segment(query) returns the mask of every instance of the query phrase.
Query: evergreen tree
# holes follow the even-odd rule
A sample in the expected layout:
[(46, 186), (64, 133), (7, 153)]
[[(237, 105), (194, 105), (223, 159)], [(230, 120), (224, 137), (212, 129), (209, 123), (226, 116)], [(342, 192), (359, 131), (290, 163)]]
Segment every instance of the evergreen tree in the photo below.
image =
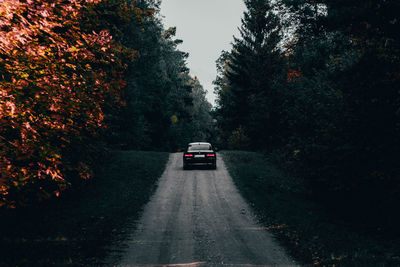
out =
[(279, 19), (273, 12), (273, 7), (268, 1), (262, 0), (247, 0), (245, 2), (247, 9), (242, 20), (242, 25), (240, 28), (240, 38), (234, 38), (233, 48), (227, 59), (228, 66), (227, 66), (224, 74), (228, 81), (230, 103), (232, 112), (231, 114), (234, 125), (230, 125), (230, 131), (243, 126), (245, 134), (249, 136), (252, 141), (252, 147), (270, 147), (276, 140), (278, 116), (276, 112), (276, 108), (279, 104), (278, 93), (274, 87), (274, 82), (279, 79), (284, 68), (284, 60), (279, 45), (281, 39), (281, 25)]
[[(128, 66), (127, 79), (127, 85), (125, 89), (125, 97), (126, 105), (121, 112), (116, 115), (115, 132), (115, 142), (125, 149), (136, 149), (174, 151), (185, 146), (188, 142), (192, 141), (196, 132), (192, 131), (194, 120), (193, 106), (197, 96), (192, 94), (193, 85), (189, 70), (186, 65), (187, 53), (178, 50), (178, 45), (183, 41), (173, 39), (177, 30), (173, 27), (164, 30), (162, 22), (153, 12), (158, 12), (158, 1), (139, 1), (138, 3), (149, 15), (144, 19), (132, 21), (128, 28), (124, 30), (124, 41), (126, 45), (138, 51), (136, 60)], [(209, 111), (202, 109), (205, 117), (209, 116)], [(197, 132), (202, 134), (205, 128)]]
[(193, 104), (192, 113), (193, 119), (192, 124), (193, 130), (195, 134), (193, 138), (194, 140), (203, 141), (211, 140), (213, 136), (212, 129), (212, 122), (211, 113), (212, 105), (207, 101), (206, 96), (206, 92), (200, 83), (196, 76), (195, 78), (190, 81), (192, 86), (192, 91), (191, 95), (193, 99)]
[(400, 49), (398, 13), (400, 9), (398, 1), (354, 1), (331, 0), (325, 1), (289, 0), (286, 2), (294, 17), (294, 21), (299, 24), (290, 50), (291, 54), (289, 61), (292, 68), (301, 72), (301, 77), (292, 81), (288, 87), (291, 94), (285, 109), (290, 124), (292, 148), (302, 151), (297, 156), (302, 163), (303, 170), (311, 180), (315, 190), (328, 202), (340, 194), (343, 204), (353, 203), (361, 213), (367, 208), (370, 215), (386, 210), (388, 215), (400, 193), (396, 185), (400, 170), (396, 161), (400, 146), (399, 127), (400, 123), (399, 108), (400, 99), (398, 91), (400, 87), (399, 70)]

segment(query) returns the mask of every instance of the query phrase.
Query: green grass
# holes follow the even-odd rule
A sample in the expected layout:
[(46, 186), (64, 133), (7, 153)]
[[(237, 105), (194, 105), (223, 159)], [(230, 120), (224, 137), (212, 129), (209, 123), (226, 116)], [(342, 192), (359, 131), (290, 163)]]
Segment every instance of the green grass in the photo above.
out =
[(309, 264), (321, 266), (400, 266), (400, 240), (385, 234), (380, 234), (378, 230), (371, 232), (367, 232), (349, 223), (334, 217), (334, 214), (314, 201), (308, 186), (303, 179), (286, 174), (278, 170), (266, 157), (259, 153), (238, 151), (223, 151), (222, 155), (230, 173), (242, 194), (254, 208), (261, 222), (272, 231), (295, 259), (304, 265)]
[(77, 192), (70, 193), (59, 199), (42, 204), (36, 207), (7, 211), (1, 211), (0, 216), (0, 266), (75, 266), (100, 265), (107, 254), (107, 248), (112, 244), (117, 244), (126, 237), (125, 229), (129, 220), (134, 220), (138, 217), (143, 206), (148, 200), (155, 188), (156, 182), (164, 170), (168, 157), (168, 153), (131, 151), (120, 151), (113, 154), (104, 166), (98, 170), (96, 177)]

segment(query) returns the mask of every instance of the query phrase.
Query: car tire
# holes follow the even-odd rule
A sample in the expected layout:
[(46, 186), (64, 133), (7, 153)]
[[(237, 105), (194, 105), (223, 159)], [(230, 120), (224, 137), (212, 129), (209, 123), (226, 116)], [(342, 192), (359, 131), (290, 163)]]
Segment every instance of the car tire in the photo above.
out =
[(212, 163), (211, 169), (216, 170), (217, 167), (215, 162), (213, 165)]
[(185, 163), (183, 166), (183, 170), (188, 170), (188, 167)]

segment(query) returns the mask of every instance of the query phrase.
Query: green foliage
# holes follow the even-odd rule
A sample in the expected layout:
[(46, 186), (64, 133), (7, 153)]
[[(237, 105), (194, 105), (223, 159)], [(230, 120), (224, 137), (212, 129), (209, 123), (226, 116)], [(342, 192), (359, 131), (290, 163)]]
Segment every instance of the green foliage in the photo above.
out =
[(96, 170), (95, 179), (89, 180), (77, 190), (67, 192), (55, 201), (50, 201), (26, 208), (0, 211), (0, 248), (2, 252), (0, 259), (0, 266), (96, 266), (113, 265), (115, 262), (104, 262), (109, 250), (110, 244), (115, 244), (127, 238), (127, 233), (126, 229), (130, 227), (131, 220), (137, 220), (144, 205), (145, 205), (156, 188), (156, 181), (160, 177), (169, 158), (169, 154), (161, 152), (126, 151), (118, 151), (101, 160), (101, 167)]
[(286, 246), (291, 255), (301, 264), (305, 266), (389, 266), (398, 266), (400, 262), (399, 254), (400, 249), (398, 236), (390, 232), (367, 230), (367, 235), (363, 227), (366, 223), (359, 224), (355, 227), (334, 214), (319, 203), (313, 201), (311, 192), (309, 188), (308, 181), (300, 177), (283, 173), (261, 153), (238, 151), (223, 151), (222, 155), (235, 184), (243, 195), (254, 207), (258, 217), (264, 226), (276, 235), (277, 239)]
[[(293, 54), (290, 58), (290, 64), (303, 71), (303, 76), (290, 84), (293, 99), (290, 106), (297, 110), (285, 109), (291, 122), (295, 123), (290, 129), (296, 138), (295, 147), (301, 150), (299, 156), (305, 168), (305, 173), (312, 181), (316, 193), (329, 202), (332, 197), (339, 196), (343, 201), (335, 201), (334, 206), (349, 205), (359, 210), (352, 216), (356, 217), (370, 210), (381, 215), (380, 223), (371, 218), (371, 223), (388, 224), (390, 210), (400, 192), (396, 184), (399, 176), (400, 170), (396, 161), (397, 156), (400, 151), (399, 116), (395, 114), (399, 108), (400, 99), (396, 88), (399, 88), (399, 67), (393, 63), (399, 62), (398, 37), (394, 37), (394, 25), (398, 23), (394, 18), (394, 10), (399, 10), (399, 5), (393, 1), (379, 3), (352, 1), (327, 1), (325, 5), (327, 12), (318, 14), (313, 20), (303, 20), (307, 27), (320, 29), (318, 34), (310, 30), (299, 29), (298, 34), (299, 40), (293, 48)], [(303, 0), (303, 8), (308, 4)], [(299, 117), (299, 109), (304, 116)], [(351, 12), (354, 16), (346, 17)], [(299, 129), (308, 129), (301, 131), (299, 136)]]
[(191, 96), (193, 99), (193, 105), (191, 110), (192, 120), (191, 124), (189, 128), (193, 133), (192, 140), (207, 141), (205, 140), (211, 141), (213, 134), (213, 129), (212, 118), (210, 112), (212, 107), (210, 103), (206, 99), (206, 92), (203, 88), (199, 82), (196, 77), (191, 81), (192, 91)]
[(266, 148), (274, 145), (275, 137), (273, 133), (278, 122), (275, 110), (279, 93), (275, 85), (278, 80), (283, 78), (284, 60), (282, 53), (277, 47), (281, 39), (281, 27), (278, 17), (272, 12), (273, 8), (268, 2), (263, 1), (245, 1), (248, 10), (244, 13), (240, 30), (241, 38), (235, 38), (232, 51), (223, 53), (217, 63), (219, 75), (215, 82), (216, 92), (219, 96), (217, 114), (222, 117), (218, 120), (223, 132), (223, 140), (228, 141), (230, 133), (241, 126), (246, 132), (250, 140), (249, 144), (253, 149), (259, 147)]
[(398, 181), (400, 174), (398, 159), (400, 152), (400, 60), (400, 46), (399, 21), (396, 16), (400, 10), (399, 1), (351, 1), (337, 0), (321, 1), (299, 0), (266, 1), (250, 0), (246, 2), (247, 10), (242, 21), (241, 38), (235, 38), (231, 52), (223, 52), (217, 63), (218, 76), (215, 82), (217, 92), (219, 96), (216, 114), (221, 139), (227, 145), (232, 132), (242, 125), (249, 139), (250, 149), (274, 152), (282, 165), (307, 178), (313, 188), (314, 196), (325, 202), (330, 208), (340, 210), (349, 220), (363, 218), (371, 224), (391, 228), (390, 220), (400, 219), (391, 212), (399, 204), (400, 192)]
[(78, 187), (82, 180), (91, 178), (98, 158), (106, 155), (109, 148), (175, 151), (195, 139), (209, 140), (212, 134), (211, 106), (206, 99), (204, 90), (196, 79), (192, 78), (186, 65), (187, 53), (179, 51), (177, 47), (182, 41), (174, 39), (175, 28), (164, 29), (159, 14), (159, 0), (112, 0), (80, 1), (74, 0), (36, 1), (8, 0), (0, 6), (0, 207), (15, 207), (57, 196), (67, 188)]
[(233, 131), (231, 135), (228, 140), (228, 148), (234, 150), (248, 150), (249, 148), (249, 139), (245, 133), (245, 131), (243, 127), (241, 125), (240, 127)]
[[(210, 137), (207, 126), (211, 123), (211, 106), (204, 97), (204, 91), (196, 78), (192, 78), (186, 65), (188, 54), (178, 50), (178, 45), (183, 41), (174, 39), (176, 28), (164, 29), (162, 23), (154, 13), (143, 20), (132, 20), (128, 27), (123, 30), (123, 42), (126, 46), (138, 51), (137, 59), (128, 66), (127, 79), (127, 85), (124, 93), (126, 105), (122, 110), (111, 117), (113, 128), (110, 134), (109, 141), (124, 149), (136, 149), (170, 151), (175, 151), (188, 143), (198, 138), (205, 140)], [(152, 5), (142, 0), (139, 5), (145, 10), (151, 10)]]

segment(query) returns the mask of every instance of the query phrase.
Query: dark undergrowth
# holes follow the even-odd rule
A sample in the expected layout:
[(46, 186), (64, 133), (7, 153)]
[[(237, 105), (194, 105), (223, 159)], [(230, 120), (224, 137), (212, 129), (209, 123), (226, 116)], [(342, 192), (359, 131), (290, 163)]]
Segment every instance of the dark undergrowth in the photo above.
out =
[(306, 265), (310, 264), (320, 266), (400, 266), (400, 239), (389, 232), (383, 232), (379, 229), (366, 228), (351, 221), (339, 217), (327, 207), (320, 204), (313, 198), (310, 187), (303, 179), (286, 174), (278, 170), (264, 155), (252, 152), (234, 151), (222, 151), (223, 157), (230, 173), (243, 196), (251, 203), (260, 219), (260, 222), (273, 232), (279, 240), (296, 260), (302, 264)]
[(143, 206), (148, 200), (155, 188), (156, 182), (164, 170), (168, 157), (168, 153), (132, 151), (120, 151), (114, 153), (103, 167), (98, 170), (95, 178), (78, 190), (71, 192), (58, 199), (41, 204), (35, 207), (0, 212), (0, 266), (87, 266), (102, 265), (112, 245), (116, 245), (126, 237), (126, 227), (128, 222), (138, 217)]

